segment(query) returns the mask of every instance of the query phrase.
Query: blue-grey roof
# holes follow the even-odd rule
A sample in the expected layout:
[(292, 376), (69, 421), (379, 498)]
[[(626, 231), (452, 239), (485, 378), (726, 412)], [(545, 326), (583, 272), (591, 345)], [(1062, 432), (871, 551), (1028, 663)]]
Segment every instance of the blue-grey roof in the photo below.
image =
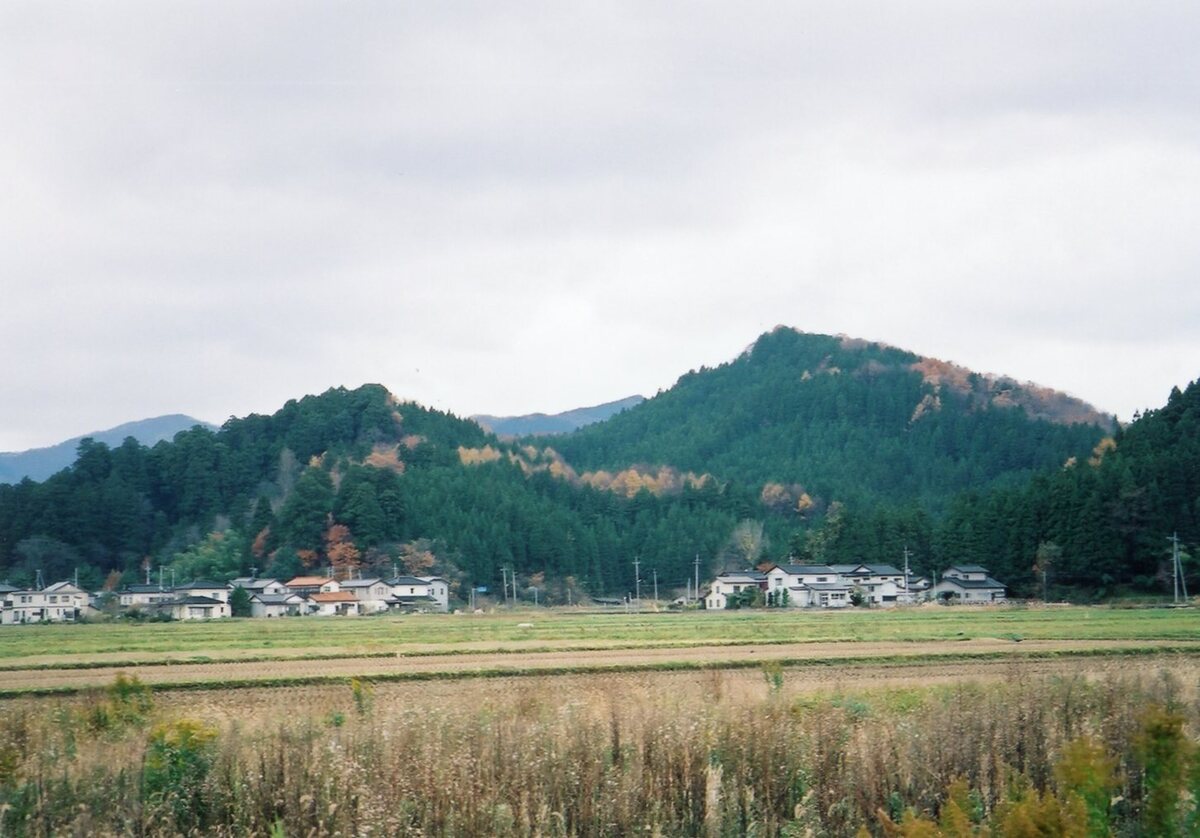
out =
[(383, 580), (376, 578), (368, 578), (364, 579), (358, 579), (346, 580), (339, 583), (342, 588), (366, 588), (378, 584), (383, 583)]

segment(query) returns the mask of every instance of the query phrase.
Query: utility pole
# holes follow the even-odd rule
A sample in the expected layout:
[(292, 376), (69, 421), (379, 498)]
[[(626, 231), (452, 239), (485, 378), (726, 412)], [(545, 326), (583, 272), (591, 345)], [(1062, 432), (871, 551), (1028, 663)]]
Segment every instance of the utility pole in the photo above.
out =
[(506, 607), (508, 604), (508, 595), (507, 572), (506, 568), (502, 566), (501, 568), (502, 576), (502, 584), (504, 600)]
[(653, 571), (654, 593), (655, 608), (657, 608), (658, 602), (658, 594), (657, 571), (656, 567)]
[(1172, 558), (1173, 562), (1174, 604), (1180, 604), (1180, 595), (1182, 587), (1183, 600), (1186, 602), (1188, 596), (1186, 588), (1186, 582), (1183, 575), (1181, 559), (1179, 548), (1179, 539), (1176, 531), (1168, 540), (1172, 542), (1173, 546)]
[(904, 557), (904, 566), (905, 592), (906, 600), (910, 603), (913, 601), (911, 596), (910, 583), (910, 574), (909, 563), (910, 551), (905, 544), (903, 553)]
[(640, 557), (636, 557), (633, 563), (635, 568), (635, 598), (638, 604), (640, 610)]
[(535, 585), (533, 588), (534, 593), (535, 607), (536, 609), (538, 606), (538, 590)]
[(699, 571), (700, 561), (698, 552), (695, 556), (694, 565), (694, 580), (693, 593), (696, 600), (699, 601)]

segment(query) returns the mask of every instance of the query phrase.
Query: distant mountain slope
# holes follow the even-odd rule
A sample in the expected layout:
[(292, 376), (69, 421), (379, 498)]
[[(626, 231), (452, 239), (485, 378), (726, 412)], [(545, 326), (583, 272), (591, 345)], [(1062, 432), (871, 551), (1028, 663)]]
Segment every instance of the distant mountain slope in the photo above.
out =
[(82, 584), (96, 589), (115, 570), (129, 583), (143, 577), (146, 562), (174, 569), (180, 579), (224, 579), (256, 572), (285, 578), (330, 567), (343, 578), (352, 571), (391, 575), (401, 563), (411, 572), (427, 568), (447, 577), (462, 594), (467, 583), (501, 586), (503, 568), (547, 597), (623, 591), (633, 584), (628, 556), (641, 555), (665, 585), (691, 578), (694, 555), (714, 561), (742, 511), (755, 503), (755, 495), (730, 493), (710, 482), (671, 495), (630, 497), (561, 479), (552, 468), (527, 469), (516, 448), (483, 431), (477, 423), (396, 399), (380, 384), (336, 389), (286, 402), (276, 413), (228, 419), (218, 431), (196, 427), (150, 448), (128, 439), (113, 449), (102, 442), (82, 442), (73, 465), (39, 483), (0, 484), (0, 580), (29, 585), (40, 571), (48, 580), (79, 576)]
[(579, 408), (556, 414), (535, 413), (520, 416), (506, 417), (487, 415), (477, 415), (470, 417), (486, 429), (502, 437), (545, 435), (568, 433), (582, 427), (605, 420), (626, 409), (638, 405), (646, 399), (640, 394), (590, 407)]
[(112, 447), (118, 446), (128, 437), (132, 437), (143, 445), (152, 446), (159, 441), (172, 439), (178, 432), (189, 429), (198, 425), (215, 431), (215, 426), (192, 417), (180, 414), (172, 414), (125, 423), (109, 429), (82, 435), (48, 447), (27, 450), (22, 452), (0, 453), (0, 483), (15, 483), (27, 477), (39, 482), (74, 463), (78, 445), (81, 440), (89, 438)]
[(608, 420), (555, 440), (554, 447), (576, 470), (621, 469), (636, 464), (665, 465), (759, 488), (770, 482), (824, 500), (906, 500), (936, 508), (955, 492), (1018, 479), (1040, 469), (1060, 466), (1071, 457), (1085, 458), (1102, 436), (1112, 431), (1113, 419), (1074, 398), (1009, 379), (986, 376), (882, 344), (838, 336), (808, 334), (781, 327), (760, 337), (741, 357), (715, 368), (689, 372), (668, 390)]

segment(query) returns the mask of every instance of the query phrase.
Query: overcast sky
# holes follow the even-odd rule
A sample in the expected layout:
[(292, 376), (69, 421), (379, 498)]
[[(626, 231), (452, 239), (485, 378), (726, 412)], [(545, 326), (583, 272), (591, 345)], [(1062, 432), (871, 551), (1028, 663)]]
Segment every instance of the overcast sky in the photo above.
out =
[(1192, 2), (986, 2), (572, 3), (59, 3), (6, 1), (0, 16), (0, 450), (22, 449), (147, 416), (181, 411), (217, 423), (334, 386), (381, 382), (399, 396), (460, 414), (550, 412), (666, 388), (689, 369), (727, 361), (773, 325), (858, 336), (1068, 391), (1126, 419), (1200, 374), (1200, 6)]

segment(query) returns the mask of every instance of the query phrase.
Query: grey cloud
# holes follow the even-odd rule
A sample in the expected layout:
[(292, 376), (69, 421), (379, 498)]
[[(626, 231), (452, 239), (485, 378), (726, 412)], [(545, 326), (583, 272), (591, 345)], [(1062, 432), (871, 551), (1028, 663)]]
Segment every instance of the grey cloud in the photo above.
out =
[(1067, 389), (1123, 415), (1160, 400), (1200, 356), (1197, 240), (1191, 230), (1200, 195), (1199, 14), (1185, 3), (835, 3), (489, 4), (7, 4), (0, 13), (0, 108), (14, 117), (0, 136), (0, 174), (9, 198), (0, 205), (0, 355), (21, 361), (0, 367), (0, 449), (23, 447), (139, 416), (184, 410), (216, 421), (333, 385), (379, 380), (401, 394), (462, 413), (558, 410), (667, 386), (684, 370), (732, 358), (759, 332), (783, 321), (812, 331), (849, 332)]

